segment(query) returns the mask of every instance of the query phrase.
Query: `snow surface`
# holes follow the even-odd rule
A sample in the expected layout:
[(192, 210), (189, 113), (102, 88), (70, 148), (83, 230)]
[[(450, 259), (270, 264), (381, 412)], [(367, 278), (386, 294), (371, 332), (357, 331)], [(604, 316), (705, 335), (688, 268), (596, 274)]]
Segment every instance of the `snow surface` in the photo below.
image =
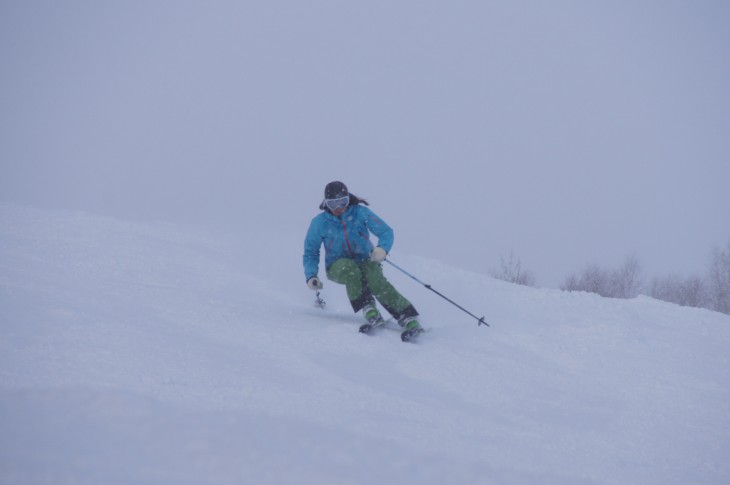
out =
[(417, 305), (431, 331), (414, 344), (402, 344), (396, 332), (385, 330), (371, 336), (357, 334), (360, 316), (352, 314), (342, 287), (325, 281), (326, 310), (315, 309), (301, 270), (303, 232), (272, 231), (238, 237), (163, 224), (138, 224), (91, 215), (0, 205), (0, 482), (4, 484), (199, 484), (398, 484), (484, 483), (507, 484), (645, 484), (730, 483), (730, 316), (699, 309), (684, 308), (645, 297), (616, 301), (590, 294), (521, 287), (415, 256), (394, 251), (392, 260), (492, 324), (487, 328), (389, 266), (385, 274)]

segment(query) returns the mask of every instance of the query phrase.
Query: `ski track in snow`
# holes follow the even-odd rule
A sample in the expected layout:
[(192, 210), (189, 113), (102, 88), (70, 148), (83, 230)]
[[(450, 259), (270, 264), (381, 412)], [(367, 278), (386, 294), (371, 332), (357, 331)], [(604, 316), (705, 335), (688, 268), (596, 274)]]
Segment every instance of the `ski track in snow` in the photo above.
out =
[(316, 309), (301, 275), (301, 234), (278, 234), (261, 242), (162, 224), (137, 224), (81, 213), (54, 212), (0, 204), (0, 483), (258, 483), (363, 483), (570, 483), (643, 484), (730, 483), (730, 425), (730, 316), (704, 310), (684, 308), (642, 297), (631, 300), (604, 299), (595, 295), (520, 287), (412, 255), (393, 253), (398, 263), (490, 322), (489, 329), (389, 267), (385, 274), (417, 305), (430, 332), (411, 345), (400, 342), (398, 333), (385, 329), (368, 336), (356, 333), (362, 319), (352, 313), (342, 288), (325, 280), (326, 310)]

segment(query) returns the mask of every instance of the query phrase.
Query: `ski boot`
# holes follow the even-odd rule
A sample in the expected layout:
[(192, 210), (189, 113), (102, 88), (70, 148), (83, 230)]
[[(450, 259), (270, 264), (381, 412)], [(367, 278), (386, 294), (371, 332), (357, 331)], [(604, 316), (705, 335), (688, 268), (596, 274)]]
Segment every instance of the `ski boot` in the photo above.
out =
[(412, 317), (402, 317), (398, 322), (399, 325), (405, 329), (401, 334), (401, 339), (403, 342), (407, 342), (411, 340), (417, 336), (424, 331), (416, 317), (410, 316)]
[(359, 332), (364, 333), (369, 333), (373, 328), (381, 325), (385, 323), (385, 321), (380, 313), (377, 309), (374, 304), (367, 304), (363, 309), (363, 315), (368, 323), (364, 324), (359, 328)]

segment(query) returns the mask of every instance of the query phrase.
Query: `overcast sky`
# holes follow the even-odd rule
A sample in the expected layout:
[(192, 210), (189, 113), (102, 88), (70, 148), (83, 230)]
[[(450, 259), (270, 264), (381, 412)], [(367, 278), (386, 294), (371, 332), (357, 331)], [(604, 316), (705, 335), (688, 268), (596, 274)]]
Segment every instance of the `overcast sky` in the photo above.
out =
[(487, 274), (512, 250), (543, 286), (558, 286), (566, 275), (594, 262), (612, 268), (634, 251), (648, 274), (704, 272), (709, 250), (730, 240), (730, 1), (367, 1), (113, 1), (1, 0), (0, 15), (0, 200), (18, 204), (86, 211), (128, 219), (226, 223), (265, 241), (267, 228), (290, 229), (303, 237), (328, 181), (341, 179), (397, 230), (393, 259), (399, 251), (427, 256)]

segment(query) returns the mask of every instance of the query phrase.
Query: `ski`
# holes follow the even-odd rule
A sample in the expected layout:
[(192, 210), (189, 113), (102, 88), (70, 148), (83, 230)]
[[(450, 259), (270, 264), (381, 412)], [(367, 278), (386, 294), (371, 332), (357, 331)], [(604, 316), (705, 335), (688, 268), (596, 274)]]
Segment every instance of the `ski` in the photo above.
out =
[(364, 333), (366, 334), (371, 332), (372, 330), (376, 328), (381, 327), (386, 324), (389, 320), (385, 320), (381, 318), (380, 320), (373, 323), (368, 323), (364, 324), (359, 327), (359, 331), (360, 333)]
[[(399, 328), (395, 328), (385, 325), (395, 320), (391, 317), (386, 320), (381, 317), (379, 320), (372, 323), (366, 323), (359, 326), (358, 333), (368, 334), (372, 332), (374, 329), (385, 328), (389, 330), (401, 332), (401, 340), (404, 342), (411, 342), (421, 333), (425, 333), (429, 329), (419, 328), (408, 330), (403, 330)], [(316, 298), (314, 303), (317, 308), (324, 309), (326, 308), (326, 303), (320, 296), (320, 292), (316, 291)]]
[(365, 323), (359, 327), (359, 333), (369, 334), (370, 333), (377, 329), (385, 329), (400, 332), (402, 342), (411, 342), (415, 341), (416, 337), (422, 333), (426, 333), (429, 329), (419, 328), (401, 331), (402, 329), (385, 325), (395, 320), (392, 318), (373, 323)]

